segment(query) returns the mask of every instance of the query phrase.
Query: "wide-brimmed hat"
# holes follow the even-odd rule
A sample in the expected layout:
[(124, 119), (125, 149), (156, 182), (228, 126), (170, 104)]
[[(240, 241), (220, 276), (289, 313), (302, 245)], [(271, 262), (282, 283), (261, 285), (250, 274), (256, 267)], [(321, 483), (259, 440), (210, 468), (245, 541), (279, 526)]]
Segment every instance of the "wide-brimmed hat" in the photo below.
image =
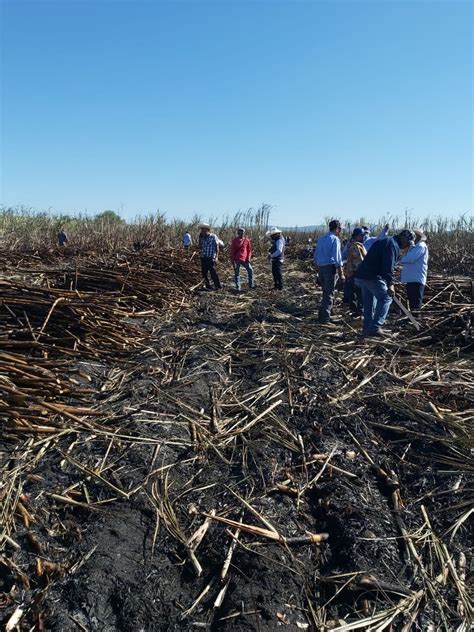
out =
[(280, 234), (282, 232), (279, 228), (275, 227), (272, 227), (268, 232), (267, 230), (266, 236), (271, 236), (276, 234)]
[(417, 228), (413, 229), (414, 234), (422, 241), (426, 241), (427, 237), (426, 236), (421, 228)]
[(210, 224), (206, 223), (201, 223), (203, 224), (200, 224), (199, 228), (201, 229), (205, 228), (203, 229), (209, 229), (211, 228)]

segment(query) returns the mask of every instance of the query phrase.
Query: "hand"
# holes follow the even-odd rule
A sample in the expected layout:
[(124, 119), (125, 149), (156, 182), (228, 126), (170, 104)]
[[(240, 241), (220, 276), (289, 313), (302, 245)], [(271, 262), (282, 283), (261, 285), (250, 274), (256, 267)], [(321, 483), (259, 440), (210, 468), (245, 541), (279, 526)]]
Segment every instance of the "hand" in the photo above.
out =
[(389, 223), (387, 223), (386, 225), (385, 223), (384, 230), (387, 231), (388, 231), (390, 227)]
[(395, 288), (393, 284), (389, 286), (387, 292), (390, 297), (394, 297), (395, 295)]

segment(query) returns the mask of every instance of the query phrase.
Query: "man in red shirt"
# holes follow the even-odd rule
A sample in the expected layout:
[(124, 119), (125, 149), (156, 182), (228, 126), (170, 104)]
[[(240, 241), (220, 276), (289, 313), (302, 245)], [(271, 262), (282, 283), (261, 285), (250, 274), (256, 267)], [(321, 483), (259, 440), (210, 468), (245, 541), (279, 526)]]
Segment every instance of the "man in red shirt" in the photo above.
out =
[(234, 267), (235, 277), (235, 283), (237, 291), (241, 291), (240, 270), (241, 265), (246, 269), (248, 276), (248, 285), (250, 289), (254, 287), (253, 280), (253, 270), (250, 262), (252, 255), (251, 241), (244, 236), (246, 230), (240, 227), (237, 231), (237, 236), (232, 240), (230, 248), (230, 257)]

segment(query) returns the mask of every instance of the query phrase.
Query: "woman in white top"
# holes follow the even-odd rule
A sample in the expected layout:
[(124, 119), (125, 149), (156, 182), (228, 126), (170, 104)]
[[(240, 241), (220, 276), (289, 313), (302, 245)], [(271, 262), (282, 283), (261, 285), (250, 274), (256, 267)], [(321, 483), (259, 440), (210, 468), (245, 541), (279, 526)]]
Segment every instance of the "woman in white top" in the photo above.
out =
[(406, 288), (410, 311), (415, 315), (419, 315), (421, 308), (427, 277), (428, 265), (428, 250), (426, 242), (426, 238), (421, 229), (415, 229), (414, 232), (416, 236), (415, 243), (399, 261), (402, 266), (401, 277), (401, 281), (406, 284)]

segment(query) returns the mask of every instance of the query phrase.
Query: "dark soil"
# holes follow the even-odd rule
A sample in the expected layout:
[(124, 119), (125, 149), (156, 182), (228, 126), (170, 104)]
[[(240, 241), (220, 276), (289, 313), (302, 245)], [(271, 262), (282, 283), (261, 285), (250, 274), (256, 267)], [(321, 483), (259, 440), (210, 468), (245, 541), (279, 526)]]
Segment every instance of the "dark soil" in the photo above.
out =
[[(443, 539), (456, 565), (462, 552), (469, 556), (469, 519), (451, 537), (444, 535), (472, 504), (468, 448), (455, 440), (447, 427), (394, 407), (381, 394), (400, 385), (385, 371), (340, 404), (337, 398), (356, 387), (364, 375), (349, 372), (344, 351), (354, 353), (355, 331), (346, 325), (322, 333), (316, 322), (316, 298), (305, 274), (295, 267), (288, 277), (288, 288), (279, 296), (261, 289), (238, 296), (229, 292), (197, 294), (193, 307), (167, 322), (148, 321), (148, 346), (117, 366), (89, 366), (93, 384), (104, 389), (96, 400), (104, 416), (93, 418), (97, 431), (72, 432), (54, 440), (42, 454), (32, 447), (32, 463), (21, 489), (34, 520), (28, 528), (16, 517), (17, 566), (28, 578), (21, 592), (11, 593), (19, 571), (3, 565), (4, 623), (19, 603), (27, 606), (23, 629), (125, 631), (223, 630), (233, 632), (288, 630), (326, 630), (388, 608), (427, 585), (425, 575), (404, 543), (402, 531), (420, 536), (413, 541), (430, 578), (442, 571), (433, 551), (434, 534)], [(195, 554), (203, 570), (197, 577), (184, 543), (204, 522), (203, 512), (267, 528), (235, 494), (246, 501), (286, 539), (311, 533), (329, 533), (329, 539), (321, 544), (286, 545), (241, 532), (225, 582), (218, 578), (232, 540), (224, 523), (212, 522)], [(436, 588), (437, 597), (424, 600), (417, 610), (396, 615), (391, 630), (454, 630), (466, 617), (459, 613), (459, 596), (449, 579)], [(360, 343), (360, 358), (373, 351), (370, 367), (387, 366), (395, 353), (377, 343)], [(278, 399), (283, 401), (245, 432), (237, 433)], [(38, 558), (56, 564), (49, 574), (34, 573)], [(73, 485), (80, 507), (60, 502)], [(214, 607), (216, 596), (229, 581), (222, 605)], [(77, 464), (101, 473), (102, 479), (88, 475)], [(376, 580), (375, 588), (359, 581), (368, 574)], [(403, 507), (394, 506), (394, 489), (399, 489)], [(460, 408), (469, 406), (463, 395), (456, 395)], [(209, 589), (192, 611), (188, 611), (208, 585)], [(430, 519), (431, 531), (427, 528), (421, 505)], [(412, 409), (425, 408), (414, 396)], [(339, 353), (329, 352), (332, 340)]]

